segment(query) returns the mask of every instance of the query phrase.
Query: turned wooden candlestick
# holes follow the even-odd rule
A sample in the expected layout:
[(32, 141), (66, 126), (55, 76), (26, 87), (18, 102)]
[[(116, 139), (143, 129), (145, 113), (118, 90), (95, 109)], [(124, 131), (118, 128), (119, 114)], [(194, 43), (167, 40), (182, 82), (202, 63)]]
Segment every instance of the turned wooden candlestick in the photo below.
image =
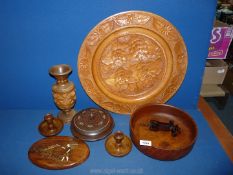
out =
[(75, 109), (74, 111), (74, 106), (76, 102), (76, 92), (75, 88), (74, 83), (68, 80), (68, 78), (72, 71), (72, 69), (69, 65), (63, 64), (59, 64), (61, 65), (56, 65), (50, 68), (49, 73), (56, 79), (56, 83), (52, 86), (52, 92), (55, 104), (60, 110), (58, 117), (59, 118), (65, 123), (70, 123), (73, 117), (76, 113)]
[(124, 134), (122, 131), (117, 131), (117, 132), (110, 136), (108, 138), (105, 143), (105, 147), (108, 153), (113, 156), (120, 157), (127, 155), (131, 150), (132, 148), (132, 144), (130, 138), (125, 135)]
[(44, 119), (40, 124), (38, 128), (40, 133), (44, 136), (46, 137), (53, 136), (57, 135), (58, 134), (62, 131), (64, 125), (62, 121), (60, 119), (53, 117), (53, 115), (49, 113), (44, 116)]

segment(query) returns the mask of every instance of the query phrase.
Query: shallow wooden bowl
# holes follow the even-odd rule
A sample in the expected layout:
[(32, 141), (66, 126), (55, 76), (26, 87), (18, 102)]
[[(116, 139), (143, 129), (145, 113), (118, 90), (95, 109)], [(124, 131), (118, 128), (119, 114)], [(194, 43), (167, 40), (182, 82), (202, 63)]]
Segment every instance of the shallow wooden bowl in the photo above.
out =
[[(130, 123), (130, 135), (133, 143), (140, 151), (146, 155), (156, 159), (163, 160), (175, 160), (180, 158), (188, 154), (192, 149), (197, 137), (198, 131), (197, 127), (193, 119), (186, 113), (180, 109), (172, 106), (161, 104), (149, 104), (139, 108), (132, 113)], [(160, 123), (166, 123), (173, 122), (174, 126), (178, 126), (179, 132), (173, 135), (171, 131), (166, 131), (160, 130), (156, 131), (150, 129), (151, 121), (156, 121)]]

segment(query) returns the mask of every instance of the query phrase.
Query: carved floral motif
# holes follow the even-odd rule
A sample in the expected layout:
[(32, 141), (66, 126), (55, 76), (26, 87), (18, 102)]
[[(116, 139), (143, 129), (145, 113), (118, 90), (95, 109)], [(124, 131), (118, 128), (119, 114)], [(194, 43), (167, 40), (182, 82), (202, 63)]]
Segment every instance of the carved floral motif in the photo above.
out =
[(53, 144), (55, 145), (47, 146), (48, 145), (43, 146), (33, 147), (34, 148), (30, 151), (40, 154), (38, 155), (42, 157), (42, 158), (52, 160), (58, 163), (67, 162), (69, 162), (71, 158), (70, 154), (73, 147), (77, 147), (79, 145), (77, 144)]
[(115, 21), (117, 25), (121, 26), (125, 26), (130, 24), (134, 25), (132, 24), (145, 24), (150, 20), (150, 16), (142, 14), (132, 13), (128, 13), (130, 14), (123, 14), (115, 17), (114, 21)]
[(88, 38), (87, 37), (87, 41), (88, 45), (92, 45), (91, 46), (96, 44), (99, 40), (100, 39), (99, 36), (98, 32), (93, 32), (95, 33), (90, 34)]
[(100, 70), (102, 78), (106, 84), (107, 87), (114, 92), (123, 94), (124, 95), (136, 95), (148, 90), (150, 88), (156, 88), (162, 75), (164, 72), (164, 55), (160, 46), (156, 44), (153, 40), (144, 36), (138, 35), (126, 35), (125, 37), (121, 36), (110, 43), (102, 55), (101, 59)]
[(60, 109), (65, 110), (69, 109), (73, 107), (76, 101), (76, 97), (75, 88), (73, 84), (73, 88), (68, 92), (64, 92), (54, 91), (53, 89), (53, 95), (55, 103)]
[(123, 105), (111, 102), (104, 102), (102, 103), (103, 107), (110, 109), (112, 109), (116, 112), (121, 113), (121, 112), (125, 113), (129, 113), (132, 112), (130, 107), (127, 105)]
[(95, 100), (100, 103), (103, 99), (99, 92), (98, 91), (94, 86), (91, 80), (87, 79), (84, 79), (83, 82), (83, 84), (82, 84), (87, 93), (91, 95), (94, 99)]
[(157, 30), (159, 32), (163, 35), (167, 37), (170, 40), (176, 40), (178, 39), (177, 34), (173, 26), (172, 26), (166, 22), (165, 22), (155, 19), (153, 24), (154, 26)]
[[(89, 96), (98, 104), (108, 110), (119, 113), (131, 113), (139, 105), (152, 102), (159, 103), (164, 103), (175, 93), (181, 84), (185, 75), (187, 64), (187, 53), (185, 45), (180, 34), (173, 25), (161, 17), (150, 13), (139, 11), (130, 11), (111, 16), (99, 24), (89, 33), (80, 50), (79, 63), (79, 74), (82, 85)], [(164, 80), (164, 76), (167, 72), (167, 66), (170, 66), (170, 76), (161, 91), (145, 100), (141, 101), (134, 101), (137, 97), (143, 97), (143, 95), (151, 92), (157, 89)], [(97, 85), (94, 76), (97, 76), (100, 81), (101, 85), (104, 89), (115, 96), (110, 97)], [(102, 52), (96, 55), (100, 45), (111, 36), (112, 38), (104, 47)], [(140, 28), (139, 32), (131, 33), (126, 30), (132, 28)], [(93, 66), (98, 66), (97, 75), (93, 75)], [(154, 35), (148, 36), (145, 31), (150, 31)], [(115, 97), (127, 99), (123, 102)], [(171, 52), (168, 58), (166, 51)], [(93, 58), (99, 61), (93, 63)], [(163, 39), (158, 41), (156, 36)], [(125, 30), (120, 34), (116, 32)], [(125, 101), (132, 99), (130, 103)], [(160, 43), (162, 40), (163, 44)]]
[(106, 34), (112, 31), (113, 27), (113, 21), (108, 21), (104, 22), (101, 26), (100, 24), (99, 31), (101, 33), (105, 33)]

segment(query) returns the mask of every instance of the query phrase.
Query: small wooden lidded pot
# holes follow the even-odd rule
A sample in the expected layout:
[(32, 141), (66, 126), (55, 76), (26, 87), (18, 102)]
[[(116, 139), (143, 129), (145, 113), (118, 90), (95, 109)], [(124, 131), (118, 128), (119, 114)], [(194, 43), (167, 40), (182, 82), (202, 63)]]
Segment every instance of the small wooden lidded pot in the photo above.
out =
[(175, 107), (169, 105), (159, 104), (149, 104), (139, 108), (131, 115), (130, 126), (130, 135), (133, 143), (140, 151), (146, 155), (156, 159), (163, 160), (175, 160), (180, 158), (184, 156), (190, 152), (192, 148), (195, 143), (197, 137), (198, 131), (197, 127), (194, 121), (188, 114), (181, 110)]
[(71, 123), (71, 131), (74, 136), (80, 139), (87, 141), (96, 141), (104, 138), (109, 135), (112, 131), (114, 127), (114, 121), (110, 114), (106, 110), (93, 108), (88, 108), (78, 112), (73, 118), (72, 122)]

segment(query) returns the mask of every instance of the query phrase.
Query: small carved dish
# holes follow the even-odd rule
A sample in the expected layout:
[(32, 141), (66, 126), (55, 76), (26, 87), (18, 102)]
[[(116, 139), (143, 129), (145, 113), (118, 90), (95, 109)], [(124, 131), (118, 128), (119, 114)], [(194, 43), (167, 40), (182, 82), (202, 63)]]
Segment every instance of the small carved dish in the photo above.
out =
[(117, 157), (121, 157), (125, 156), (131, 151), (132, 147), (132, 143), (129, 137), (125, 136), (123, 132), (119, 131), (118, 131), (112, 135), (109, 136), (105, 142), (105, 147), (108, 153), (113, 156)]
[(190, 152), (192, 148), (195, 143), (197, 137), (198, 131), (197, 127), (194, 121), (188, 114), (181, 110), (175, 107), (169, 105), (159, 104), (149, 104), (139, 108), (132, 114), (130, 122), (130, 135), (133, 143), (140, 151), (146, 155), (156, 159), (163, 160), (175, 160), (180, 158), (184, 156)]
[(49, 169), (65, 169), (80, 165), (82, 163), (88, 158), (90, 152), (89, 149), (88, 145), (83, 141), (82, 140), (71, 137), (65, 136), (52, 136), (54, 137), (49, 137), (38, 141), (31, 146), (28, 152), (28, 156), (32, 163), (42, 168)]
[(143, 11), (127, 11), (108, 17), (95, 26), (86, 37), (80, 49), (78, 60), (78, 73), (81, 84), (89, 97), (96, 103), (105, 109), (117, 113), (130, 114), (140, 105), (148, 103), (163, 103), (172, 97), (179, 88), (186, 74), (187, 62), (187, 52), (185, 44), (181, 35), (177, 29), (168, 21), (162, 17), (155, 14)]
[(71, 130), (73, 135), (78, 138), (87, 141), (94, 141), (99, 140), (104, 138), (111, 133), (114, 127), (114, 121), (110, 114), (106, 111), (101, 109), (92, 108), (88, 108), (78, 112), (73, 118), (73, 119), (71, 123)]

